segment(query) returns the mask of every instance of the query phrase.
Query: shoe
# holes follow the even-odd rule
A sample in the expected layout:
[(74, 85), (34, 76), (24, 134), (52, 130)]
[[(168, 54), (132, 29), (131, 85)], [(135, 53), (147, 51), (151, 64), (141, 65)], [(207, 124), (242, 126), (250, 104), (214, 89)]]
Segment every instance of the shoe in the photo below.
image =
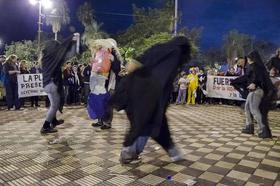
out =
[(14, 112), (15, 111), (22, 111), (26, 109), (24, 108), (15, 108)]
[(103, 124), (101, 127), (102, 130), (110, 129), (111, 127), (111, 125), (109, 125)]
[(40, 132), (42, 133), (40, 134), (44, 134), (53, 133), (57, 132), (57, 130), (53, 128), (49, 127), (50, 128), (46, 128), (42, 127)]
[(258, 137), (263, 139), (268, 138), (272, 138), (271, 130), (267, 127), (263, 129), (258, 135)]
[(98, 123), (92, 123), (92, 127), (99, 127), (103, 126), (103, 123), (100, 121), (96, 122)]
[(183, 158), (181, 153), (174, 147), (171, 148), (167, 150), (169, 151), (167, 151), (170, 158), (172, 162), (176, 162), (182, 160)]
[(245, 128), (243, 128), (241, 132), (247, 134), (254, 134), (254, 125), (252, 124), (248, 125), (246, 125)]
[(129, 147), (123, 147), (120, 155), (120, 159), (119, 160), (121, 164), (135, 164), (141, 162), (142, 159), (141, 158), (138, 154), (131, 153)]
[(55, 128), (55, 127), (64, 123), (64, 120), (60, 119), (61, 120), (57, 120), (57, 118), (54, 118), (51, 124), (52, 124), (52, 127)]

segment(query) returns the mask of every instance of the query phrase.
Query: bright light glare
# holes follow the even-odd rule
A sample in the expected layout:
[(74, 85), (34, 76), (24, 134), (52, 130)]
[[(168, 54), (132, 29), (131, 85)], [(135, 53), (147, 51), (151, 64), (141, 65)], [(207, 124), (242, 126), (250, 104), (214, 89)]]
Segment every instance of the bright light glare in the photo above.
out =
[(48, 9), (52, 8), (53, 4), (50, 0), (41, 0), (42, 6), (47, 9)]
[(30, 4), (35, 5), (36, 5), (38, 1), (36, 0), (29, 0)]

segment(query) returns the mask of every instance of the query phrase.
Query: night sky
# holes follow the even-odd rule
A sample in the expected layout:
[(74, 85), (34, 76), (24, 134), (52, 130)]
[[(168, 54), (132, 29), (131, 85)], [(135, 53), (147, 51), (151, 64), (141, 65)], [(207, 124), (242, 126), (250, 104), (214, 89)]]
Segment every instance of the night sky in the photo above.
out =
[[(191, 28), (202, 26), (204, 29), (202, 34), (201, 49), (207, 49), (211, 47), (217, 47), (221, 46), (223, 37), (229, 30), (236, 29), (241, 32), (253, 35), (259, 40), (266, 40), (271, 41), (279, 45), (280, 41), (280, 13), (279, 9), (280, 5), (280, 0), (178, 0), (180, 9), (182, 13), (182, 18), (179, 27), (186, 26)], [(20, 40), (29, 39), (34, 39), (37, 33), (38, 7), (34, 7), (29, 4), (29, 0), (0, 0), (0, 38), (7, 43)], [(93, 7), (96, 12), (97, 21), (103, 23), (103, 28), (106, 32), (114, 34), (126, 29), (132, 22), (132, 16), (125, 16), (113, 15), (110, 13), (132, 14), (132, 4), (135, 4), (139, 7), (160, 7), (163, 3), (159, 0), (92, 0)], [(78, 23), (76, 16), (76, 11), (79, 5), (86, 0), (66, 0), (71, 10), (71, 24), (62, 29), (65, 36), (70, 33), (69, 28), (71, 26), (75, 27), (76, 31), (81, 32), (83, 31), (82, 25)], [(44, 27), (44, 31), (50, 31), (50, 28)]]

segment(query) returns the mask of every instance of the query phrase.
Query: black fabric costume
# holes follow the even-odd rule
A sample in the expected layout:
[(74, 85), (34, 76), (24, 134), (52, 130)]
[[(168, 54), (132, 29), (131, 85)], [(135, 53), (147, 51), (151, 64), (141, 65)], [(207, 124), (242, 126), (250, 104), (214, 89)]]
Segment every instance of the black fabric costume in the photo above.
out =
[(62, 72), (61, 68), (63, 64), (66, 60), (66, 58), (70, 57), (73, 52), (72, 50), (75, 49), (75, 42), (73, 41), (73, 37), (70, 37), (63, 42), (64, 43), (58, 43), (60, 42), (53, 40), (45, 42), (45, 46), (42, 52), (43, 53), (42, 62), (43, 85), (44, 87), (52, 81), (58, 86), (58, 92), (60, 95), (60, 106), (59, 111), (62, 112), (64, 103), (64, 96), (63, 87)]
[(173, 144), (168, 126), (168, 122), (165, 114), (169, 103), (169, 97), (172, 90), (172, 84), (177, 74), (177, 70), (186, 62), (190, 59), (190, 45), (188, 39), (184, 37), (176, 37), (165, 43), (156, 45), (147, 50), (145, 53), (137, 58), (138, 61), (144, 65), (142, 67), (121, 80), (115, 92), (109, 102), (115, 106), (118, 110), (125, 109), (126, 112), (131, 125), (131, 127), (125, 138), (124, 147), (131, 146), (139, 136), (150, 136), (162, 146), (166, 150), (173, 146)]

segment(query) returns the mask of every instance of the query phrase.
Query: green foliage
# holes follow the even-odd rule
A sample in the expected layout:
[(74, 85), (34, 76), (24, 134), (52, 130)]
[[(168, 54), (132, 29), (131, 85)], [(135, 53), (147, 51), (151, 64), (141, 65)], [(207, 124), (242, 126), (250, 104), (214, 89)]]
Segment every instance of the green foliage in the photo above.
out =
[(79, 7), (77, 12), (77, 16), (79, 20), (83, 25), (85, 27), (92, 24), (93, 21), (94, 23), (94, 14), (91, 3), (87, 2), (84, 3), (84, 4)]
[(56, 0), (55, 3), (55, 9), (52, 10), (51, 14), (46, 16), (46, 24), (52, 26), (52, 30), (54, 34), (55, 32), (55, 38), (57, 41), (57, 34), (61, 29), (62, 25), (66, 25), (69, 24), (70, 20), (69, 13), (70, 12), (66, 2), (64, 1), (66, 0)]
[(84, 52), (79, 56), (79, 63), (88, 64), (92, 56), (91, 57), (91, 53), (90, 50), (88, 50)]
[(229, 64), (233, 64), (235, 58), (239, 56), (243, 56), (251, 50), (252, 50), (254, 37), (251, 36), (246, 34), (240, 33), (236, 30), (233, 30), (228, 33), (228, 34), (224, 36), (224, 45), (223, 47), (228, 59)]
[[(174, 21), (173, 15), (174, 7), (173, 1), (165, 0), (165, 6), (160, 9), (154, 8), (156, 9), (147, 8), (149, 9), (139, 8), (133, 5), (134, 24), (127, 29), (123, 34), (118, 35), (117, 39), (118, 43), (125, 48), (131, 48), (135, 49), (131, 56), (139, 55), (152, 46), (159, 43), (166, 42), (172, 38), (173, 21)], [(179, 35), (183, 35), (189, 38), (192, 45), (192, 55), (195, 56), (200, 52), (198, 46), (202, 30), (202, 28), (198, 28), (188, 29), (186, 27), (178, 31)]]
[(83, 25), (85, 29), (83, 34), (82, 37), (82, 42), (86, 45), (88, 46), (90, 40), (95, 39), (100, 39), (108, 37), (108, 33), (107, 35), (104, 31), (103, 33), (100, 28), (101, 28), (102, 24), (98, 24), (94, 18), (94, 11), (93, 11), (91, 3), (85, 2), (84, 4), (79, 7), (77, 12), (77, 16), (79, 20)]
[(129, 47), (120, 47), (119, 50), (124, 60), (126, 61), (131, 58), (133, 58), (134, 55), (135, 57), (135, 48)]
[[(17, 55), (19, 59), (24, 60), (26, 60), (30, 63), (37, 59), (37, 43), (36, 41), (24, 40), (25, 41), (13, 42), (10, 45), (6, 45), (5, 48), (5, 55), (8, 56), (13, 54)], [(29, 65), (30, 67), (30, 64), (28, 64)]]
[(171, 6), (165, 6), (164, 8), (160, 9), (150, 9), (138, 8), (135, 6), (133, 6), (134, 24), (127, 29), (125, 33), (119, 35), (117, 39), (119, 43), (123, 46), (131, 47), (136, 48), (139, 44), (143, 43), (143, 40), (150, 37), (155, 34), (162, 33), (162, 32), (171, 33), (172, 27), (173, 18), (172, 17), (173, 12)]
[(134, 54), (139, 55), (143, 53), (143, 52), (154, 45), (165, 42), (171, 39), (172, 37), (172, 35), (168, 33), (164, 32), (160, 33), (154, 34), (153, 35), (147, 38), (144, 38), (141, 45), (137, 45), (139, 46), (136, 49), (136, 53)]

